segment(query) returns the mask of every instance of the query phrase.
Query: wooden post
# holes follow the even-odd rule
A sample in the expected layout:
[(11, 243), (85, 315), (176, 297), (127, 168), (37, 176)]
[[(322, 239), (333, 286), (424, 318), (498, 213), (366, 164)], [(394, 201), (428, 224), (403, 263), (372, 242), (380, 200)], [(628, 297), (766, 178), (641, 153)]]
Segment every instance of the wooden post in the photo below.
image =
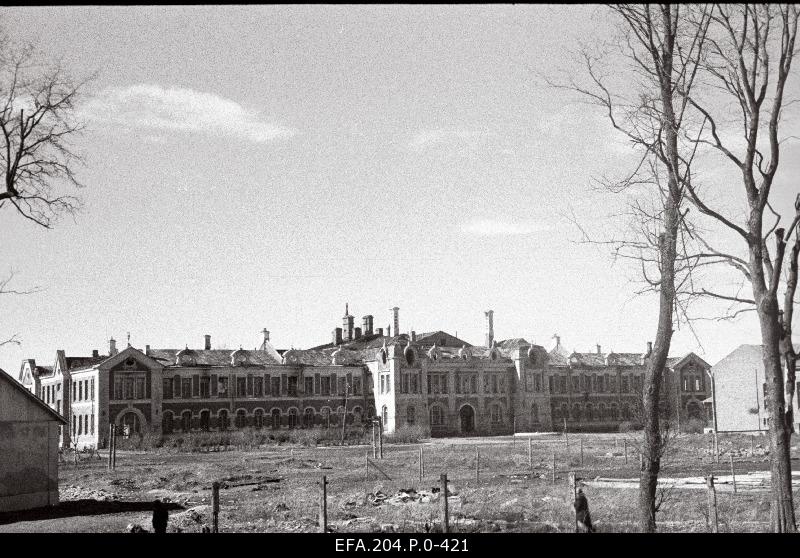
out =
[(583, 444), (583, 440), (581, 436), (580, 441), (580, 464), (582, 468), (584, 465), (584, 459)]
[(567, 427), (567, 421), (565, 417), (564, 420), (564, 426), (565, 446), (568, 453), (569, 450), (569, 445)]
[(423, 482), (424, 472), (424, 463), (423, 448), (424, 447), (420, 446), (419, 451), (419, 480), (421, 484)]
[(442, 502), (441, 512), (442, 516), (441, 518), (442, 526), (442, 533), (449, 533), (449, 518), (448, 501), (447, 478), (446, 473), (442, 473), (440, 477), (441, 494)]
[(627, 443), (627, 439), (624, 439), (624, 457), (625, 463), (627, 466), (628, 462), (628, 458)]
[(383, 459), (384, 455), (383, 454), (383, 425), (382, 420), (379, 425), (378, 433), (379, 437), (379, 459)]
[(715, 462), (719, 464), (719, 452), (718, 439), (716, 429), (714, 429), (713, 436), (714, 453), (715, 457)]
[(112, 438), (111, 445), (112, 449), (111, 464), (112, 470), (115, 470), (116, 466), (116, 459), (117, 437), (117, 430), (115, 425), (112, 425)]
[(718, 533), (717, 503), (713, 477), (713, 475), (709, 475), (707, 478), (707, 492), (708, 502), (709, 520), (710, 528), (712, 533)]
[(107, 469), (111, 471), (112, 465), (112, 445), (113, 429), (113, 425), (110, 422), (108, 432), (108, 460)]
[(373, 421), (372, 424), (372, 441), (373, 455), (373, 459), (377, 459), (378, 455), (377, 450), (377, 435), (376, 430), (377, 432), (376, 426), (377, 426), (375, 421)]
[(553, 453), (552, 460), (552, 466), (553, 464), (552, 471), (552, 483), (555, 484), (556, 480), (556, 455), (557, 454)]
[(368, 482), (369, 472), (369, 453), (365, 451), (365, 478), (364, 476), (365, 483)]
[(750, 453), (751, 458), (754, 457), (755, 453), (755, 437), (753, 434), (750, 438), (750, 444), (751, 448)]
[(735, 474), (733, 458), (733, 454), (729, 454), (730, 460), (730, 465), (732, 480), (733, 488), (733, 492), (737, 494), (737, 488)]
[(529, 469), (531, 473), (533, 472), (532, 451), (532, 438), (528, 436), (528, 455)]
[[(568, 475), (568, 481), (573, 493), (573, 504), (575, 501), (577, 496), (576, 477), (575, 472), (570, 471)], [(574, 510), (575, 533), (579, 533), (578, 523), (577, 510)]]
[(475, 465), (475, 469), (476, 483), (479, 482), (480, 478), (480, 474), (479, 470), (480, 466), (479, 463), (480, 457), (479, 450), (476, 446), (475, 460), (476, 458)]
[(323, 474), (321, 483), (322, 487), (321, 493), (320, 510), (320, 525), (322, 533), (327, 533), (328, 529), (327, 516), (327, 477)]
[(212, 496), (213, 532), (218, 534), (218, 526), (219, 504), (219, 494), (220, 482), (212, 482)]

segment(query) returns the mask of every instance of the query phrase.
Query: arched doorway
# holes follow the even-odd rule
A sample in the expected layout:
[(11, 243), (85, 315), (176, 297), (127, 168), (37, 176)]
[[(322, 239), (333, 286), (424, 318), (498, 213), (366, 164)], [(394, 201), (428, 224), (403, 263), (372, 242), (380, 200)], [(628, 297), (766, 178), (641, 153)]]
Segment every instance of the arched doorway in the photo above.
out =
[(473, 433), (475, 429), (475, 412), (472, 406), (468, 405), (464, 405), (459, 411), (461, 432), (465, 434)]

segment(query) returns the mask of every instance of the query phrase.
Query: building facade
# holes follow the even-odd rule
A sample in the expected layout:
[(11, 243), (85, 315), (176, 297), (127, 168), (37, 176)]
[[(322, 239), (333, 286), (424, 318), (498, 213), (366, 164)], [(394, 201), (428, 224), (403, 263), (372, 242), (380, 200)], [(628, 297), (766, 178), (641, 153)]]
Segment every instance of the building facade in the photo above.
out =
[[(567, 352), (558, 337), (551, 351), (520, 338), (497, 341), (494, 337), (492, 311), (486, 311), (486, 346), (474, 346), (446, 332), (390, 334), (399, 330), (399, 308), (392, 308), (391, 320), (386, 329), (373, 327), (373, 315), (364, 316), (360, 328), (346, 306), (341, 328), (334, 329), (329, 343), (309, 349), (275, 350), (265, 329), (262, 347), (252, 350), (212, 350), (210, 336), (206, 335), (202, 349), (139, 349), (129, 346), (119, 352), (113, 339), (109, 342), (109, 355), (72, 358), (57, 350), (55, 365), (43, 368), (30, 359), (23, 362), (19, 381), (69, 421), (61, 436), (62, 445), (103, 447), (107, 441), (109, 424), (116, 424), (123, 432), (165, 434), (247, 428), (292, 428), (327, 427), (379, 418), (386, 432), (417, 425), (433, 436), (494, 435), (534, 431), (615, 431), (623, 422), (636, 422), (648, 353), (602, 353), (598, 345), (596, 353)], [(681, 358), (669, 359), (664, 391), (663, 416), (679, 421), (702, 417), (702, 402), (711, 392), (704, 378), (709, 365), (692, 353)]]

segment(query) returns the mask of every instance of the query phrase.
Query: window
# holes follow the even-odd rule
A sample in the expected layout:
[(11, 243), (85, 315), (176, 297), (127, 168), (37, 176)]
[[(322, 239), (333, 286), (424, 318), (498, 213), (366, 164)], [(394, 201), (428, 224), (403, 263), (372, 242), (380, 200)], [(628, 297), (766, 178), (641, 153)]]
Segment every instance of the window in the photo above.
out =
[(200, 377), (199, 381), (200, 393), (200, 398), (210, 398), (210, 377)]
[(246, 377), (241, 376), (237, 376), (237, 397), (246, 397)]
[(495, 404), (491, 406), (491, 422), (494, 424), (498, 424), (502, 423), (502, 410), (499, 404)]
[(504, 377), (500, 375), (498, 383), (498, 388), (500, 393), (505, 393), (506, 391), (506, 381)]
[(408, 425), (414, 425), (415, 423), (415, 416), (416, 414), (415, 407), (411, 406), (408, 406), (406, 410), (406, 421)]
[(471, 389), (471, 393), (476, 394), (477, 394), (477, 375), (473, 375), (471, 378), (470, 385)]
[(203, 410), (200, 414), (200, 429), (203, 431), (210, 431), (210, 410)]
[(140, 423), (139, 418), (135, 413), (131, 412), (126, 412), (122, 417), (121, 421), (123, 428), (123, 436), (127, 438), (132, 434), (139, 434), (141, 426)]
[(272, 409), (270, 414), (271, 424), (272, 429), (276, 429), (280, 428), (281, 424), (281, 413), (280, 409)]
[(611, 393), (616, 393), (617, 389), (616, 375), (612, 375), (609, 377), (608, 384), (608, 388)]
[(330, 427), (330, 416), (331, 412), (329, 407), (323, 407), (321, 410), (322, 425), (326, 427)]
[[(331, 385), (330, 381), (330, 377), (324, 375), (321, 379), (321, 394), (329, 394)], [(381, 380), (383, 383), (383, 376), (381, 376)], [(381, 393), (383, 393), (383, 386), (381, 389)]]
[(385, 377), (382, 373), (380, 376), (380, 393), (383, 394), (385, 393)]
[(353, 389), (352, 393), (355, 394), (361, 394), (361, 378), (357, 377), (353, 378)]
[(119, 400), (123, 400), (123, 379), (120, 377), (115, 377), (114, 382), (114, 399)]
[[(83, 400), (83, 387), (84, 383), (83, 381), (79, 381), (77, 382), (78, 386), (78, 399), (76, 400), (80, 401)], [(79, 430), (80, 432), (80, 427)]]
[[(236, 412), (235, 421), (235, 426), (240, 429), (245, 428), (246, 424), (246, 412), (244, 409), (240, 409)], [(241, 379), (244, 380), (244, 378)]]
[(263, 378), (259, 376), (254, 378), (254, 397), (263, 397)]
[(141, 377), (137, 377), (139, 378), (135, 378), (135, 399), (145, 399), (145, 378)]
[(295, 408), (290, 408), (288, 412), (288, 424), (289, 428), (296, 428), (298, 421), (298, 410)]
[(533, 403), (531, 407), (531, 422), (535, 424), (539, 422), (538, 413), (538, 408), (536, 403)]
[(169, 434), (173, 433), (174, 427), (174, 421), (173, 414), (170, 410), (163, 413), (162, 422), (162, 432), (165, 434)]
[(572, 392), (576, 392), (580, 391), (579, 379), (579, 375), (573, 375), (572, 378)]
[(612, 403), (610, 406), (610, 418), (615, 421), (619, 420), (619, 416), (618, 407), (616, 403)]
[(124, 399), (134, 399), (134, 393), (133, 378), (124, 378)]
[(491, 376), (491, 385), (492, 393), (498, 393), (498, 388), (497, 375), (493, 374)]
[(577, 421), (581, 421), (582, 419), (582, 413), (581, 406), (577, 403), (573, 405), (572, 418), (572, 420)]
[(391, 377), (388, 373), (386, 376), (386, 393), (390, 393), (391, 391), (391, 383), (390, 379)]
[(404, 394), (408, 393), (409, 385), (409, 374), (401, 374), (401, 381), (400, 392)]
[(189, 432), (191, 429), (191, 419), (192, 415), (191, 411), (186, 410), (182, 412), (181, 419), (181, 428), (183, 432)]
[(433, 405), (430, 410), (430, 421), (431, 425), (438, 426), (443, 424), (443, 417), (442, 408), (437, 405)]
[(548, 377), (548, 382), (549, 390), (552, 394), (557, 392), (555, 388), (556, 387), (554, 383), (554, 378), (551, 376), (552, 377)]
[(72, 418), (72, 430), (73, 436), (77, 431), (77, 419), (76, 415), (73, 415)]
[(307, 407), (304, 411), (303, 419), (303, 423), (304, 427), (308, 428), (312, 428), (314, 424), (314, 415), (315, 413), (313, 408)]
[(172, 399), (173, 395), (172, 386), (172, 378), (164, 378), (162, 381), (162, 395), (163, 399)]
[(260, 430), (263, 426), (264, 411), (261, 409), (256, 409), (253, 414), (253, 427)]
[(410, 392), (413, 393), (421, 393), (419, 386), (418, 378), (417, 374), (412, 374), (410, 377)]
[(219, 411), (218, 416), (219, 430), (227, 430), (229, 425), (228, 411), (224, 409)]
[(489, 388), (489, 382), (490, 382), (488, 374), (484, 374), (483, 379), (483, 393), (490, 393)]
[(219, 377), (218, 382), (218, 396), (223, 397), (227, 396), (228, 388), (228, 377)]
[(352, 409), (352, 411), (354, 423), (359, 424), (363, 421), (363, 412), (361, 408), (362, 407), (357, 406)]
[(181, 384), (182, 388), (181, 391), (181, 395), (183, 399), (187, 399), (191, 398), (191, 378), (181, 378)]
[(598, 409), (596, 415), (596, 420), (602, 421), (607, 420), (608, 417), (605, 404), (601, 403), (598, 405)]
[(386, 405), (385, 404), (382, 408), (382, 412), (381, 416), (382, 418), (382, 422), (385, 428), (388, 424), (388, 409)]
[(627, 376), (622, 376), (621, 379), (621, 392), (624, 393), (629, 393), (629, 377)]
[(585, 407), (585, 412), (586, 420), (591, 422), (594, 418), (594, 408), (592, 403), (587, 403)]
[(313, 394), (314, 381), (314, 377), (305, 377), (304, 380), (304, 391), (306, 395), (310, 395)]

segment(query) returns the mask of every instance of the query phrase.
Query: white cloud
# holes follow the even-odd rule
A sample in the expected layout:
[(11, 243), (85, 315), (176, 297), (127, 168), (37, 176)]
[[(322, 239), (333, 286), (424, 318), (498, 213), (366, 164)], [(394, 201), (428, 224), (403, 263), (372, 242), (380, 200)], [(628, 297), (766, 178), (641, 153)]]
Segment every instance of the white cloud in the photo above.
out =
[(254, 111), (245, 108), (236, 102), (216, 95), (179, 87), (166, 88), (156, 85), (138, 84), (133, 86), (107, 88), (80, 106), (82, 115), (88, 119), (104, 124), (136, 130), (159, 131), (179, 131), (240, 139), (256, 143), (266, 143), (282, 137), (294, 135), (297, 130), (262, 121)]
[(435, 129), (421, 131), (414, 135), (407, 144), (412, 149), (420, 150), (430, 146), (451, 143), (471, 143), (483, 137), (494, 135), (490, 133), (479, 131), (460, 129)]
[(517, 223), (503, 220), (491, 219), (476, 219), (466, 224), (462, 227), (462, 231), (468, 233), (481, 236), (503, 236), (526, 235), (548, 230), (552, 227), (539, 223), (527, 222)]

